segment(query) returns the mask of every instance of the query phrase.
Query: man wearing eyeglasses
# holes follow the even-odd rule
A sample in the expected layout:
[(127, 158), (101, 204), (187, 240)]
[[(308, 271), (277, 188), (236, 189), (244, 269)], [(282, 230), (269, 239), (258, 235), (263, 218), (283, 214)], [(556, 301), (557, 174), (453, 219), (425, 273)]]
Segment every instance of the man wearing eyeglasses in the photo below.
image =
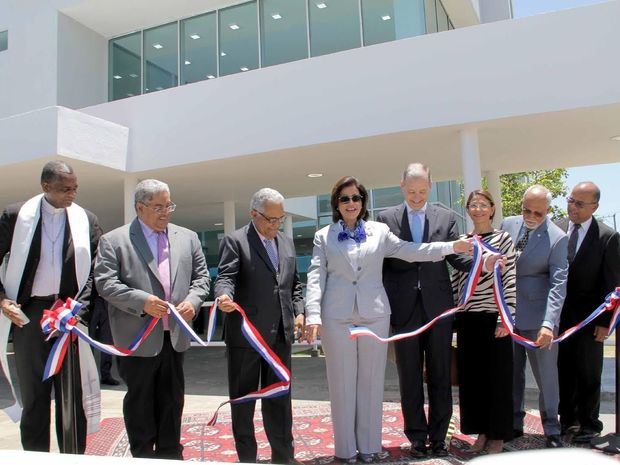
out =
[[(286, 217), (284, 211), (284, 198), (278, 191), (264, 187), (253, 195), (250, 206), (251, 223), (226, 236), (221, 242), (218, 276), (215, 282), (215, 295), (219, 300), (219, 308), (226, 313), (224, 330), (227, 348), (229, 392), (231, 398), (237, 398), (278, 381), (276, 375), (259, 354), (247, 341), (241, 331), (241, 315), (235, 311), (234, 301), (244, 309), (249, 319), (275, 354), (291, 369), (291, 346), (296, 334), (302, 334), (304, 322), (304, 306), (302, 290), (296, 267), (296, 255), (292, 239), (283, 235), (279, 230)], [(291, 393), (284, 396), (261, 400), (264, 428), (271, 447), (271, 463), (294, 463)], [(231, 405), (233, 432), (239, 462), (257, 462), (257, 446), (253, 421), (255, 401)]]
[(551, 193), (545, 186), (533, 185), (525, 191), (522, 201), (522, 215), (505, 218), (500, 227), (511, 235), (517, 252), (516, 273), (517, 302), (515, 327), (518, 334), (539, 344), (540, 349), (528, 349), (515, 343), (514, 358), (514, 421), (515, 437), (523, 436), (525, 375), (526, 357), (529, 361), (539, 390), (539, 407), (547, 448), (563, 447), (560, 438), (561, 431), (558, 416), (559, 393), (557, 359), (559, 347), (551, 343), (558, 330), (563, 303), (566, 294), (567, 264), (567, 238), (563, 231), (548, 219), (552, 197)]
[(168, 185), (152, 178), (138, 183), (135, 192), (135, 209), (138, 217), (130, 223), (105, 234), (100, 240), (95, 269), (95, 282), (100, 295), (108, 302), (109, 319), (115, 345), (127, 349), (151, 317), (158, 320), (152, 332), (131, 357), (119, 357), (119, 371), (128, 388), (123, 403), (123, 412), (131, 453), (135, 457), (182, 460), (183, 447), (180, 443), (181, 423), (184, 400), (183, 354), (190, 346), (189, 338), (168, 314), (168, 304), (173, 304), (186, 321), (190, 321), (197, 313), (208, 294), (210, 280), (200, 241), (195, 232), (170, 223), (171, 215), (176, 206), (171, 202)]
[[(603, 302), (608, 293), (620, 284), (620, 238), (618, 233), (592, 216), (599, 206), (600, 190), (593, 182), (583, 182), (576, 185), (567, 199), (568, 218), (559, 221), (558, 226), (568, 233), (568, 276), (567, 293), (560, 320), (560, 332), (582, 321)], [(602, 432), (602, 424), (599, 418), (601, 379), (603, 364), (603, 343), (607, 336), (611, 315), (607, 312), (561, 343), (559, 348), (560, 418), (564, 432), (574, 434), (572, 441), (577, 442), (588, 442)]]

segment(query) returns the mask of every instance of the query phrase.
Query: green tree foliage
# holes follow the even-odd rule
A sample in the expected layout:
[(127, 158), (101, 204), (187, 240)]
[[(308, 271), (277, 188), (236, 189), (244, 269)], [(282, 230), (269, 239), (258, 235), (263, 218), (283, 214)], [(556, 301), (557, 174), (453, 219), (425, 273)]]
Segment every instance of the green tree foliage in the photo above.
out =
[[(503, 207), (503, 216), (521, 215), (521, 201), (524, 193), (527, 188), (534, 184), (540, 184), (548, 188), (551, 192), (554, 199), (558, 197), (565, 197), (568, 192), (566, 181), (568, 174), (566, 169), (555, 169), (551, 170), (539, 170), (501, 175), (500, 178)], [(552, 205), (552, 214), (553, 220), (567, 215), (564, 209)]]

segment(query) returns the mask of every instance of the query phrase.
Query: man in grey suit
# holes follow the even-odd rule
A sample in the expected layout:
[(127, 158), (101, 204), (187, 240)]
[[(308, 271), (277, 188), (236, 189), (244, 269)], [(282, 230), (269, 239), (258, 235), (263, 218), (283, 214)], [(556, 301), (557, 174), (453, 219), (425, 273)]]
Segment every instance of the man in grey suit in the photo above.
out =
[(169, 188), (165, 183), (152, 179), (139, 182), (135, 191), (135, 208), (138, 216), (130, 223), (105, 234), (100, 240), (95, 269), (95, 282), (100, 295), (107, 301), (113, 338), (116, 345), (127, 348), (151, 316), (160, 320), (150, 335), (132, 356), (119, 359), (119, 371), (128, 388), (123, 404), (123, 412), (133, 457), (181, 459), (183, 447), (180, 443), (181, 419), (184, 402), (183, 352), (190, 348), (190, 340), (173, 319), (168, 316), (168, 303), (173, 304), (186, 321), (191, 320), (199, 310), (209, 291), (209, 275), (199, 239), (195, 232), (169, 223), (171, 214), (176, 206), (171, 202)]
[[(427, 455), (427, 437), (430, 442), (430, 452), (437, 456), (444, 456), (448, 453), (445, 440), (452, 412), (452, 395), (450, 377), (450, 365), (452, 333), (452, 320), (439, 321), (435, 326), (419, 337), (403, 340), (395, 343), (396, 362), (398, 370), (405, 435), (411, 442), (411, 455), (416, 459)], [(455, 305), (447, 262), (460, 271), (468, 271), (472, 262), (469, 257), (452, 254), (437, 262), (417, 262), (411, 263), (395, 258), (389, 258), (384, 261), (383, 281), (391, 307), (391, 325), (395, 334), (413, 331)], [(416, 243), (426, 243), (436, 241), (455, 241), (459, 235), (456, 214), (444, 207), (427, 203), (432, 187), (429, 167), (418, 163), (409, 164), (403, 175), (401, 186), (405, 203), (379, 213), (377, 220), (387, 224), (392, 232), (401, 239)], [(429, 408), (428, 422), (424, 410), (424, 395), (422, 374), (424, 363), (427, 367)]]
[[(271, 188), (263, 188), (254, 194), (251, 201), (252, 222), (226, 236), (221, 243), (218, 276), (215, 283), (215, 295), (219, 300), (219, 308), (226, 313), (224, 328), (227, 349), (229, 392), (231, 398), (241, 397), (261, 387), (265, 387), (279, 380), (273, 371), (244, 337), (241, 331), (241, 315), (235, 311), (233, 300), (244, 309), (249, 319), (272, 350), (290, 370), (291, 364), (291, 345), (294, 340), (294, 332), (302, 330), (304, 322), (304, 305), (301, 285), (296, 268), (296, 256), (293, 241), (280, 232), (279, 228), (285, 218), (284, 199), (281, 194)], [(287, 395), (261, 401), (264, 428), (272, 450), (272, 463), (295, 463), (292, 430), (292, 415), (291, 396)], [(239, 462), (257, 462), (257, 446), (253, 421), (255, 402), (247, 402), (231, 406), (233, 431)]]
[(561, 447), (560, 435), (561, 431), (558, 415), (559, 393), (557, 360), (558, 356), (558, 346), (550, 343), (558, 331), (561, 312), (566, 293), (567, 269), (567, 236), (547, 217), (552, 199), (550, 191), (543, 186), (535, 185), (527, 189), (522, 199), (522, 216), (506, 217), (500, 227), (511, 235), (517, 252), (516, 271), (517, 302), (516, 307), (516, 329), (517, 333), (540, 344), (540, 349), (527, 349), (515, 342), (514, 365), (514, 419), (515, 437), (523, 435), (525, 374), (526, 354), (529, 361), (539, 389), (539, 406), (547, 447), (552, 448)]

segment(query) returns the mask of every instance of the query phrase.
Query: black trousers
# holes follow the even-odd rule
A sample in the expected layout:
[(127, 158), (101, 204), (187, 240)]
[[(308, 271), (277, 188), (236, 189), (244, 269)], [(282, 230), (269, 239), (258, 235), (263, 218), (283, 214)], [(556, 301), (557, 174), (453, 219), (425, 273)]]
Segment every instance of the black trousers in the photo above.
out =
[(498, 338), (494, 336), (498, 317), (497, 313), (469, 312), (457, 315), (457, 364), (459, 380), (459, 401), (461, 425), (461, 431), (466, 434), (485, 434), (489, 439), (508, 441), (513, 440), (513, 351), (512, 340), (509, 336)]
[[(279, 381), (274, 372), (254, 349), (229, 347), (227, 351), (228, 363), (229, 394), (231, 398), (240, 397), (258, 389)], [(285, 396), (261, 400), (261, 409), (265, 431), (272, 450), (271, 463), (289, 463), (294, 456), (294, 449), (292, 431), (292, 412), (291, 397), (290, 393)], [(233, 433), (239, 462), (257, 462), (257, 447), (254, 424), (255, 401), (231, 405)], [(290, 369), (291, 365), (291, 346), (285, 340), (281, 327), (276, 342), (271, 348), (280, 358), (285, 365)]]
[[(56, 434), (60, 451), (64, 453), (63, 440), (61, 392), (60, 373), (45, 381), (42, 381), (45, 365), (52, 346), (56, 339), (46, 342), (39, 323), (44, 309), (52, 307), (53, 302), (33, 300), (21, 308), (31, 321), (21, 328), (14, 326), (13, 339), (19, 387), (23, 409), (20, 425), (21, 439), (23, 450), (50, 452), (50, 427), (51, 413), (50, 408), (52, 387), (54, 391)], [(82, 392), (78, 371), (77, 375), (78, 383), (75, 387), (77, 411), (78, 452), (83, 453), (86, 446), (86, 421), (82, 405)]]
[(563, 428), (578, 425), (583, 429), (601, 433), (603, 425), (599, 418), (601, 383), (601, 378), (603, 366), (603, 343), (595, 340), (593, 336), (594, 327), (589, 325), (559, 344), (558, 364), (560, 396), (559, 411), (560, 421)]
[[(89, 323), (89, 335), (99, 342), (109, 344), (113, 344), (113, 339), (109, 322), (109, 317), (107, 309), (107, 305), (103, 299), (98, 297), (93, 310)], [(113, 360), (113, 356), (100, 351), (100, 373), (101, 379), (107, 379), (111, 378), (111, 372)]]
[(176, 352), (171, 344), (170, 333), (166, 330), (161, 352), (156, 357), (119, 357), (119, 372), (128, 389), (123, 402), (123, 414), (131, 451), (133, 457), (182, 460), (183, 447), (180, 443), (182, 412), (184, 404), (184, 386), (183, 353)]
[[(401, 404), (404, 420), (404, 433), (410, 441), (417, 440), (444, 441), (446, 436), (452, 414), (452, 398), (450, 370), (450, 355), (452, 335), (452, 321), (442, 320), (420, 336), (395, 342), (395, 354), (400, 386)], [(420, 293), (410, 320), (404, 326), (392, 328), (395, 334), (411, 331), (418, 328), (430, 320), (425, 314)], [(427, 421), (424, 409), (423, 368), (426, 362), (429, 413)]]

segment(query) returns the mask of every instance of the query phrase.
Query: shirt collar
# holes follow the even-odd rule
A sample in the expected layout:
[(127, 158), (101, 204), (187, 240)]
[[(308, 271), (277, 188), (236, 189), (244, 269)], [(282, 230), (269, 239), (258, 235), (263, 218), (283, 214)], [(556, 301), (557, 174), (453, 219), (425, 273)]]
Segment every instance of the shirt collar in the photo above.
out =
[[(261, 240), (262, 243), (266, 242), (264, 241), (269, 239), (262, 235), (256, 227), (253, 220), (251, 222), (252, 226), (255, 230)], [(271, 240), (275, 241), (275, 238)]]
[[(590, 217), (590, 218), (582, 223), (581, 224), (581, 228), (584, 232), (584, 234), (587, 233), (587, 232), (589, 228), (592, 223), (593, 217)], [(569, 219), (569, 230), (568, 228), (569, 234), (573, 229), (575, 224), (571, 221)]]
[(425, 214), (426, 209), (428, 204), (426, 201), (422, 208), (418, 209), (420, 210), (415, 210), (411, 208), (407, 202), (405, 201), (404, 203), (406, 208), (409, 215), (413, 213), (418, 214)]
[(142, 229), (143, 233), (147, 239), (147, 240), (152, 237), (157, 237), (158, 231), (156, 231), (151, 228), (145, 224), (142, 220), (138, 218), (138, 220)]
[(57, 208), (52, 205), (43, 197), (42, 200), (42, 210), (46, 213), (53, 215), (57, 215), (61, 213), (64, 213), (65, 209), (63, 208)]

